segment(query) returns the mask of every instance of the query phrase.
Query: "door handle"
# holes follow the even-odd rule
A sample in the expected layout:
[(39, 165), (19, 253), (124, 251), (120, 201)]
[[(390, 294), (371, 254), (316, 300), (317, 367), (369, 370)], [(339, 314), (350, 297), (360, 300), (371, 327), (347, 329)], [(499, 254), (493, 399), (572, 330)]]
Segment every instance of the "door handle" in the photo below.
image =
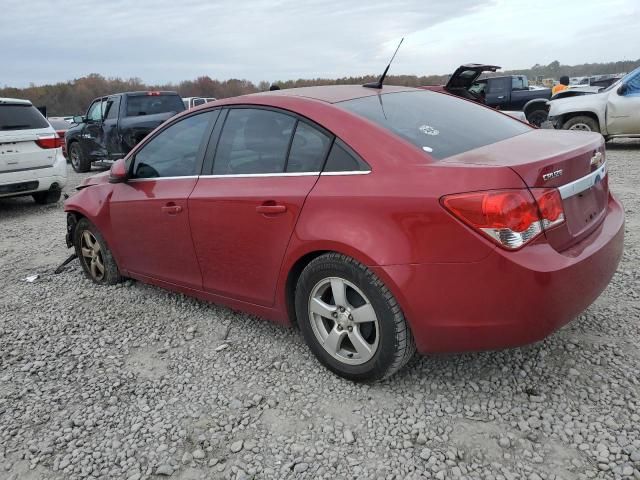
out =
[(505, 96), (503, 95), (501, 96), (496, 97), (501, 100), (505, 98)]
[(182, 210), (182, 206), (176, 205), (175, 203), (171, 202), (161, 208), (162, 212), (170, 215), (174, 215), (181, 212)]
[(287, 208), (285, 205), (272, 203), (270, 202), (265, 202), (265, 204), (260, 205), (256, 207), (256, 212), (263, 214), (278, 214), (286, 212)]

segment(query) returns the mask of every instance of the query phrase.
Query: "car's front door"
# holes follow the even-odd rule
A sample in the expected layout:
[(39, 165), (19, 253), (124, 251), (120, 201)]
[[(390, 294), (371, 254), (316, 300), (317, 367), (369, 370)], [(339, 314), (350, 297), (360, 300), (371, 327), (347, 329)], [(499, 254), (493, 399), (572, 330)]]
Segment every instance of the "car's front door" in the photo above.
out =
[(264, 306), (271, 306), (274, 302), (276, 283), (285, 251), (306, 198), (316, 182), (332, 140), (329, 134), (305, 121), (279, 111), (254, 108), (235, 108), (228, 111), (217, 144), (211, 175), (202, 175), (189, 199), (192, 234), (203, 278), (203, 287), (209, 292)]
[(86, 116), (86, 121), (82, 136), (85, 154), (89, 156), (92, 160), (106, 158), (106, 148), (104, 135), (103, 120), (105, 103), (105, 99), (98, 99), (91, 104)]
[(640, 134), (640, 68), (636, 73), (625, 79), (623, 83), (618, 87), (609, 92), (606, 117), (607, 121), (607, 133), (611, 135), (620, 134)]
[(130, 160), (130, 179), (125, 183), (115, 185), (110, 201), (110, 211), (113, 233), (119, 254), (121, 267), (128, 272), (195, 289), (202, 289), (202, 280), (192, 241), (189, 221), (188, 198), (196, 184), (207, 141), (219, 110), (215, 110), (185, 117), (173, 123), (155, 135), (140, 148)]
[(107, 151), (108, 158), (115, 159), (121, 158), (123, 155), (121, 144), (118, 133), (118, 122), (120, 102), (120, 96), (114, 96), (108, 98), (105, 103), (104, 119), (103, 124), (103, 130), (105, 147)]

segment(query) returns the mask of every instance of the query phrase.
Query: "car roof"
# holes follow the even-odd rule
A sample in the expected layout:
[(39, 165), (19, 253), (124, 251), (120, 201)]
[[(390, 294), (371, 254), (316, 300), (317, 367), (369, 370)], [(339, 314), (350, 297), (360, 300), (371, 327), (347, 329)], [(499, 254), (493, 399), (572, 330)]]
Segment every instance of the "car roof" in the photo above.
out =
[(24, 105), (32, 105), (31, 101), (23, 99), (8, 98), (0, 97), (0, 104)]
[(411, 91), (424, 91), (421, 89), (411, 87), (395, 86), (389, 86), (385, 85), (382, 89), (366, 88), (360, 85), (328, 85), (326, 86), (317, 86), (286, 89), (264, 92), (248, 95), (245, 97), (258, 96), (294, 96), (308, 98), (329, 103), (335, 103), (359, 98), (384, 94)]

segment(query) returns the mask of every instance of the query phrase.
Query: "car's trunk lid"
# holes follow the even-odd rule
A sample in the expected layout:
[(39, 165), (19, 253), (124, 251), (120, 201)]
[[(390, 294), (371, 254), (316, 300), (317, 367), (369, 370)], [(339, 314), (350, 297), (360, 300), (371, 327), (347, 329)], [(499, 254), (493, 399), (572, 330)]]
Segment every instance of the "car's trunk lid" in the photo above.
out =
[(43, 129), (13, 130), (0, 131), (0, 174), (45, 168), (50, 167), (54, 164), (57, 149), (43, 149), (36, 142), (39, 138), (53, 135), (54, 131), (50, 128)]
[(564, 250), (583, 239), (599, 225), (605, 216), (608, 200), (608, 179), (606, 172), (604, 142), (601, 135), (584, 132), (561, 132), (550, 130), (534, 130), (534, 131), (470, 151), (442, 160), (442, 162), (491, 165), (509, 167), (519, 175), (528, 187), (545, 188), (555, 187), (559, 189), (563, 202), (565, 222), (545, 232), (549, 243), (558, 251)]

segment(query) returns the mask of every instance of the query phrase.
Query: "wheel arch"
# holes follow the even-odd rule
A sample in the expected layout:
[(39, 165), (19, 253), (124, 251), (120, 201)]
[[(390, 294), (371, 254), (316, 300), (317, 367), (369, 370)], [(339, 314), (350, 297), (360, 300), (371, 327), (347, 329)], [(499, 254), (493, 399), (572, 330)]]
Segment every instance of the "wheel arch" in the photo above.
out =
[(523, 112), (527, 118), (532, 111), (539, 110), (545, 110), (548, 114), (549, 108), (547, 105), (548, 100), (543, 98), (536, 98), (538, 99), (533, 99), (529, 101), (525, 104), (523, 108)]
[(322, 255), (330, 253), (338, 253), (352, 258), (366, 266), (370, 266), (374, 263), (370, 257), (354, 248), (332, 242), (331, 244), (314, 245), (306, 248), (297, 250), (289, 255), (283, 270), (282, 294), (280, 296), (282, 302), (282, 308), (286, 314), (291, 325), (297, 326), (297, 317), (295, 311), (295, 291), (298, 280), (302, 272), (307, 265), (316, 258)]

